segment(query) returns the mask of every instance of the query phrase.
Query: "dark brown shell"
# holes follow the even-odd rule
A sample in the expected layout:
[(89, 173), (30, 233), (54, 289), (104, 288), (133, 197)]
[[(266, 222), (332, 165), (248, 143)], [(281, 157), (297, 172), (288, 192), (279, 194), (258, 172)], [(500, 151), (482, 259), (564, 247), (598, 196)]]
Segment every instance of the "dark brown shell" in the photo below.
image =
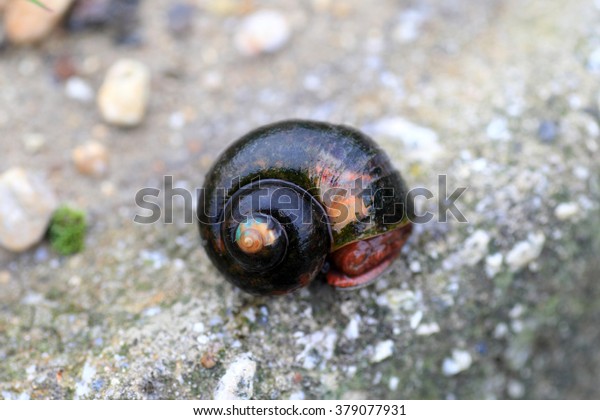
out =
[[(352, 242), (372, 237), (406, 225), (412, 210), (405, 183), (384, 152), (366, 135), (350, 127), (303, 120), (288, 120), (259, 128), (242, 137), (228, 148), (217, 160), (207, 175), (198, 205), (198, 219), (200, 223), (200, 233), (209, 257), (229, 281), (248, 292), (258, 294), (285, 293), (307, 284), (319, 273), (327, 254)], [(229, 239), (221, 226), (227, 216), (225, 209), (232, 206), (240, 190), (258, 187), (259, 180), (270, 188), (260, 196), (268, 200), (277, 182), (299, 195), (307, 203), (297, 206), (314, 213), (311, 222), (315, 226), (308, 229), (296, 221), (286, 220), (288, 239), (298, 234), (307, 236), (291, 238), (286, 251), (286, 256), (277, 266), (264, 270), (258, 265), (250, 270), (241, 268), (227, 250), (225, 244)], [(273, 217), (294, 218), (289, 209), (270, 208)], [(305, 263), (298, 263), (297, 258), (309, 258)], [(306, 215), (299, 214), (299, 220), (306, 222)], [(320, 239), (315, 238), (319, 235), (325, 235)]]

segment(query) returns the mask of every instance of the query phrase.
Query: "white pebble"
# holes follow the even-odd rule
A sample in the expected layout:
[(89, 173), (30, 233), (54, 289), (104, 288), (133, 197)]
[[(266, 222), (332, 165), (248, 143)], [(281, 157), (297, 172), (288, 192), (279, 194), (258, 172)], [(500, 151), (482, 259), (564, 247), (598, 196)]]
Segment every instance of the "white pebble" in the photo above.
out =
[(399, 383), (399, 378), (395, 376), (391, 377), (390, 377), (388, 386), (391, 391), (396, 391), (398, 387)]
[(43, 149), (46, 143), (46, 138), (42, 134), (36, 133), (31, 133), (24, 136), (23, 141), (25, 148), (27, 152), (33, 154), (37, 153)]
[(237, 357), (229, 366), (217, 386), (214, 396), (214, 400), (239, 400), (252, 398), (253, 394), (253, 384), (256, 371), (256, 362), (251, 359), (251, 353), (246, 353)]
[(344, 336), (349, 340), (354, 340), (358, 338), (360, 334), (359, 330), (359, 326), (360, 316), (356, 316), (350, 319), (350, 321), (344, 331)]
[(500, 323), (496, 325), (496, 326), (493, 334), (494, 338), (499, 339), (504, 337), (508, 334), (509, 330), (507, 325), (504, 323)]
[(71, 77), (66, 81), (65, 86), (65, 92), (68, 97), (75, 100), (80, 102), (87, 103), (92, 102), (94, 98), (94, 92), (91, 86), (84, 80), (78, 77)]
[(464, 350), (456, 349), (452, 351), (451, 357), (445, 358), (443, 362), (442, 369), (444, 375), (448, 376), (452, 376), (457, 374), (467, 369), (471, 366), (472, 362), (472, 358), (469, 352)]
[(421, 265), (419, 261), (418, 260), (414, 260), (410, 262), (409, 267), (409, 268), (413, 273), (417, 273), (421, 272)]
[(506, 262), (512, 272), (516, 272), (537, 258), (541, 254), (545, 241), (545, 235), (541, 232), (537, 233), (531, 233), (526, 241), (519, 242), (512, 248), (506, 256)]
[(414, 9), (410, 9), (400, 14), (399, 22), (395, 29), (394, 28), (393, 36), (395, 40), (401, 43), (409, 43), (416, 40), (419, 36), (426, 16), (422, 11)]
[(439, 332), (440, 331), (440, 327), (439, 326), (436, 322), (431, 322), (433, 323), (420, 324), (416, 330), (416, 335), (423, 336), (428, 336)]
[(557, 219), (564, 221), (572, 218), (577, 215), (580, 211), (579, 205), (574, 202), (565, 202), (567, 203), (562, 203), (558, 205), (555, 209), (554, 213)]
[(78, 399), (87, 395), (90, 391), (90, 385), (93, 378), (96, 374), (96, 368), (90, 364), (89, 361), (86, 361), (83, 368), (80, 381), (77, 382), (75, 386), (75, 399)]
[(503, 255), (500, 253), (496, 253), (486, 257), (485, 262), (485, 268), (486, 274), (488, 278), (492, 278), (498, 273), (499, 273), (502, 266), (503, 260)]
[(439, 143), (439, 136), (435, 131), (427, 127), (420, 126), (400, 117), (387, 117), (377, 121), (371, 125), (365, 126), (365, 131), (379, 137), (387, 137), (401, 141), (412, 159), (427, 162), (433, 162), (442, 151), (442, 148)]
[(291, 32), (289, 23), (287, 19), (282, 13), (275, 10), (265, 9), (253, 13), (243, 20), (237, 30), (234, 39), (234, 44), (238, 52), (246, 56), (254, 56), (263, 53), (272, 53), (282, 48), (289, 40)]
[(410, 326), (412, 329), (416, 329), (419, 325), (423, 317), (423, 312), (419, 310), (412, 315), (410, 319)]
[(512, 398), (519, 399), (523, 397), (525, 393), (525, 389), (524, 385), (520, 382), (515, 380), (510, 380), (507, 387), (508, 395)]
[(108, 71), (105, 80), (98, 93), (97, 102), (104, 120), (108, 123), (119, 126), (135, 126), (141, 123), (145, 114), (149, 98), (150, 84), (150, 72), (146, 65), (138, 61), (130, 59), (119, 59)]
[(375, 346), (374, 351), (370, 359), (372, 363), (377, 363), (383, 361), (389, 357), (393, 354), (394, 344), (392, 340), (386, 340), (380, 342)]
[(486, 129), (486, 133), (489, 138), (493, 140), (502, 141), (506, 141), (511, 140), (512, 136), (508, 127), (508, 122), (506, 118), (500, 117), (496, 117), (489, 123)]
[(478, 230), (468, 237), (464, 244), (461, 254), (464, 263), (469, 266), (473, 266), (483, 259), (487, 253), (490, 240), (490, 235), (486, 232), (482, 230)]

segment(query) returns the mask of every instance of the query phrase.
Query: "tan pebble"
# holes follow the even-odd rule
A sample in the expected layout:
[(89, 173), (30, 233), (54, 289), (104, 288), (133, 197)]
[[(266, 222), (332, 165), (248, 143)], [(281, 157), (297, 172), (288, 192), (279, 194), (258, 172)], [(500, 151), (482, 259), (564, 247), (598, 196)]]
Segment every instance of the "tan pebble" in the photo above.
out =
[(0, 284), (5, 285), (7, 285), (10, 281), (11, 279), (11, 275), (9, 271), (5, 270), (1, 271), (0, 272)]
[(75, 148), (72, 153), (72, 157), (76, 167), (82, 174), (98, 177), (105, 175), (108, 169), (108, 152), (104, 145), (97, 142), (92, 141)]
[(201, 360), (200, 361), (203, 367), (207, 369), (211, 369), (216, 365), (217, 361), (215, 354), (209, 351), (207, 351), (201, 356)]
[(46, 231), (51, 217), (58, 204), (54, 194), (46, 183), (41, 178), (31, 175), (21, 168), (13, 168), (3, 173), (0, 177), (0, 245), (13, 252), (22, 252), (39, 242), (43, 237)]
[(57, 25), (74, 0), (44, 0), (44, 4), (51, 10), (47, 10), (28, 1), (22, 0), (9, 0), (6, 6), (4, 21), (6, 33), (10, 41), (16, 44), (32, 44), (43, 40)]

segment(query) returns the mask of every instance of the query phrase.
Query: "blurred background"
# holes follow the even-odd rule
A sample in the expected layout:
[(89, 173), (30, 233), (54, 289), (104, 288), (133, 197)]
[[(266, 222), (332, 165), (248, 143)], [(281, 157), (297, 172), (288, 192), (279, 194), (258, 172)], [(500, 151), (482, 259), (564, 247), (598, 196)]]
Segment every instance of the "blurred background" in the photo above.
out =
[[(599, 152), (600, 3), (589, 0), (381, 1), (317, 0), (290, 2), (250, 0), (45, 0), (52, 13), (23, 0), (0, 0), (0, 397), (5, 398), (296, 398), (597, 398), (600, 370), (599, 211), (598, 158)], [(162, 188), (163, 175), (172, 175), (176, 186), (194, 190), (202, 185), (206, 171), (228, 144), (258, 125), (289, 118), (307, 118), (351, 125), (367, 132), (384, 148), (412, 187), (428, 187), (438, 197), (438, 174), (448, 175), (448, 196), (455, 188), (468, 187), (457, 204), (469, 223), (433, 221), (417, 227), (401, 258), (373, 285), (360, 291), (334, 292), (319, 285), (279, 299), (246, 296), (223, 281), (200, 248), (196, 226), (183, 224), (183, 202), (174, 201), (175, 223), (134, 224), (136, 191), (146, 187)], [(72, 248), (51, 240), (65, 231), (84, 242)], [(437, 199), (419, 202), (420, 210), (438, 213)], [(60, 225), (63, 219), (76, 221), (75, 231)]]

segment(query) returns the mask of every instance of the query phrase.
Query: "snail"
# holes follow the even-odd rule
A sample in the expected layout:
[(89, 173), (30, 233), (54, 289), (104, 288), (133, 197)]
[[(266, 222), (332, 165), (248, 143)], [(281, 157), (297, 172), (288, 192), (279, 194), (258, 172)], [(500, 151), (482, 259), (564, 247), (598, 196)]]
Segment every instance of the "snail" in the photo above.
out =
[(351, 127), (307, 120), (287, 120), (257, 128), (239, 139), (224, 151), (207, 174), (198, 199), (197, 214), (201, 239), (209, 257), (230, 283), (251, 294), (262, 295), (286, 294), (309, 284), (317, 277), (324, 277), (331, 286), (341, 289), (359, 288), (373, 282), (398, 255), (412, 230), (411, 217), (413, 211), (406, 184), (385, 153), (366, 135)]

